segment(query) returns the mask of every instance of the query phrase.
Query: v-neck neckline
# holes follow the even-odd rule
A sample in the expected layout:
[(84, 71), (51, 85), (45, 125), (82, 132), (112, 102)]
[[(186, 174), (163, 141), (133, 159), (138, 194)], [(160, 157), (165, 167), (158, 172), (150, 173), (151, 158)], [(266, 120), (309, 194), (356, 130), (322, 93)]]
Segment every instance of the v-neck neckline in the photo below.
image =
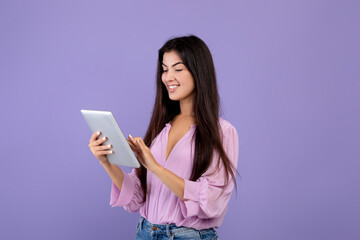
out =
[(166, 145), (164, 153), (164, 161), (167, 162), (168, 162), (169, 158), (171, 157), (172, 153), (177, 146), (185, 137), (187, 135), (196, 127), (196, 124), (191, 125), (189, 130), (178, 140), (171, 150), (167, 158), (166, 159), (167, 146), (168, 148), (169, 135), (171, 127), (172, 127), (170, 123), (171, 121), (167, 123), (166, 124), (167, 129), (166, 138), (166, 144), (163, 145)]

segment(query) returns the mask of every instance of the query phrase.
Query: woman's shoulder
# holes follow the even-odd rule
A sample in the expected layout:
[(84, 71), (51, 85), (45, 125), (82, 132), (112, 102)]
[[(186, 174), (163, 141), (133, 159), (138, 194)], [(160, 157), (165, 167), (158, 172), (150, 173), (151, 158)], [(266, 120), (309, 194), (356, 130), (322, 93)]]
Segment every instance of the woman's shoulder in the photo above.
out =
[(236, 133), (236, 128), (228, 121), (220, 117), (219, 116), (219, 121), (222, 132), (225, 133), (228, 131), (235, 131)]

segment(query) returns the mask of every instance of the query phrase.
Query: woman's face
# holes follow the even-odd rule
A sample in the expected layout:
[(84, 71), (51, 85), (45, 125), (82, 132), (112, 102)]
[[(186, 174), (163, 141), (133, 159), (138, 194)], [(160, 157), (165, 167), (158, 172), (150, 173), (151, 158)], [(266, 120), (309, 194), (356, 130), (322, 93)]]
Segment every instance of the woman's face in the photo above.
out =
[(182, 62), (181, 58), (179, 56), (176, 51), (172, 50), (172, 51), (164, 53), (163, 58), (162, 66), (163, 70), (162, 77), (162, 81), (165, 85), (168, 91), (169, 97), (172, 100), (193, 100), (195, 87), (194, 82), (193, 76), (187, 68)]

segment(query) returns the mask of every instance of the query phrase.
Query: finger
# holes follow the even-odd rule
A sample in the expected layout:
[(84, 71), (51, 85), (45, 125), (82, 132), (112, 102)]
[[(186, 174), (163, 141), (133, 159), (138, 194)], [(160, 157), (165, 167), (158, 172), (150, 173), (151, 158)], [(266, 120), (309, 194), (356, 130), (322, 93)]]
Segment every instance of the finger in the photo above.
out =
[(97, 138), (101, 133), (100, 131), (97, 131), (93, 133), (90, 139), (90, 145), (91, 143), (91, 142), (95, 141)]
[(132, 137), (129, 133), (129, 137), (135, 147), (140, 148), (139, 144), (137, 139), (140, 137)]
[(143, 147), (147, 147), (142, 138), (141, 137), (137, 137), (139, 138), (136, 138), (136, 142), (138, 147), (142, 150), (145, 148)]
[(146, 146), (146, 145), (141, 137), (138, 139), (138, 141), (140, 146), (142, 146), (142, 147)]
[(132, 137), (130, 133), (128, 136), (132, 143), (134, 144), (135, 142), (135, 138)]
[(134, 146), (129, 140), (128, 143), (131, 149), (134, 151), (137, 149), (136, 146)]
[(128, 143), (131, 148), (137, 148), (135, 144), (134, 146), (134, 143), (131, 141), (127, 139), (126, 139)]
[(106, 144), (108, 145), (95, 146), (91, 147), (91, 150), (94, 151), (107, 150), (113, 147), (111, 144)]
[(96, 156), (107, 155), (108, 154), (112, 154), (115, 152), (112, 150), (107, 150), (105, 151), (95, 151), (94, 154)]
[(135, 146), (132, 142), (128, 140), (129, 145), (132, 151), (136, 153), (134, 154), (141, 154), (141, 149), (137, 146)]
[(108, 138), (106, 137), (107, 136), (103, 137), (95, 141), (90, 145), (94, 146), (98, 146), (105, 142)]

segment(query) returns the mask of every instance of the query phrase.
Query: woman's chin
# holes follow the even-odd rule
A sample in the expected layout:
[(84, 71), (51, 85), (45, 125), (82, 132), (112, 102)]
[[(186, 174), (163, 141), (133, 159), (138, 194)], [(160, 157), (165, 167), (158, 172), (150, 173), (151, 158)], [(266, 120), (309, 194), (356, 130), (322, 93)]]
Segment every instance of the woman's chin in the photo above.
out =
[(182, 95), (172, 93), (168, 93), (170, 94), (168, 95), (170, 100), (175, 101), (188, 100), (192, 98), (193, 100), (194, 96), (194, 93), (186, 95), (180, 94)]
[(171, 99), (169, 100), (175, 101), (179, 101), (181, 99), (173, 97), (168, 97)]
[(178, 101), (181, 99), (179, 97), (175, 95), (170, 93), (169, 96), (170, 100), (174, 101)]

